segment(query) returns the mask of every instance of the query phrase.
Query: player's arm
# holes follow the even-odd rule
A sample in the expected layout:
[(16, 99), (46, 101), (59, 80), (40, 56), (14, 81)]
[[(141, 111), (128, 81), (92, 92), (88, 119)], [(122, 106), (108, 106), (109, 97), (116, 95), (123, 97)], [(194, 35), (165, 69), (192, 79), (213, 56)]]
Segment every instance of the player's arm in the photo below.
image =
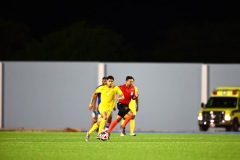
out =
[(125, 98), (121, 90), (118, 86), (116, 86), (117, 92), (118, 95), (117, 100), (120, 100)]
[[(94, 107), (97, 106), (97, 102), (98, 96), (96, 94), (96, 98), (93, 98), (93, 103)], [(97, 94), (98, 94), (98, 93), (97, 92)]]
[(139, 107), (139, 101), (138, 96), (135, 101), (136, 103), (136, 111), (138, 111)]
[(135, 100), (138, 98), (139, 94), (138, 92), (135, 92), (134, 97), (133, 95), (132, 99)]
[(119, 97), (118, 95), (117, 100), (121, 100), (125, 98), (123, 94), (119, 94)]
[(115, 107), (116, 103), (116, 99), (117, 99), (115, 94), (113, 105), (113, 110), (116, 111), (116, 105)]
[(91, 110), (94, 106), (96, 104), (97, 96), (97, 92), (94, 92), (91, 97), (89, 105), (89, 110)]

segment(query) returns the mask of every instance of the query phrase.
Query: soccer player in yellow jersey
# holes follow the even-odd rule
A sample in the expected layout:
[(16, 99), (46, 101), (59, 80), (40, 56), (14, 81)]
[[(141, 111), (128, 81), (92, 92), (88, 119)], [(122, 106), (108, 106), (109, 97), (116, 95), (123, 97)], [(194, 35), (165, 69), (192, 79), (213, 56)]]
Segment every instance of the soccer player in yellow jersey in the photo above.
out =
[[(101, 93), (98, 93), (97, 98), (96, 100), (98, 101), (93, 103), (96, 105), (93, 106), (92, 111), (92, 115), (91, 126), (95, 125), (93, 124), (97, 122), (98, 116), (99, 114), (98, 107), (101, 102)], [(106, 85), (107, 81), (107, 77), (103, 77), (102, 80), (102, 84), (97, 87), (97, 88), (103, 85)]]
[[(138, 100), (138, 96), (135, 100), (133, 99), (132, 98), (129, 104), (129, 107), (131, 111), (132, 111), (134, 116), (136, 116), (136, 112), (138, 111), (139, 105)], [(134, 133), (135, 127), (135, 119), (131, 119), (133, 120), (130, 120), (130, 136), (136, 136), (136, 133)], [(138, 92), (138, 89), (135, 85), (134, 88), (135, 86), (135, 91)], [(123, 119), (121, 123), (123, 126), (124, 122), (124, 119)], [(125, 136), (122, 132), (120, 135), (121, 136)], [(126, 114), (124, 118), (126, 118), (127, 116)]]
[[(94, 107), (98, 93), (101, 93), (101, 102), (98, 108), (101, 116), (100, 117), (97, 122), (93, 125), (87, 133), (86, 136), (86, 141), (89, 141), (90, 137), (90, 134), (99, 128), (98, 135), (100, 134), (105, 126), (107, 119), (111, 113), (113, 109), (115, 104), (115, 100), (124, 99), (124, 96), (122, 92), (119, 87), (114, 85), (114, 77), (112, 76), (108, 76), (107, 79), (107, 84), (99, 87), (96, 89), (91, 98), (89, 106), (89, 110), (90, 110)], [(118, 96), (116, 99), (116, 95), (118, 94)], [(98, 136), (97, 138), (99, 138)]]

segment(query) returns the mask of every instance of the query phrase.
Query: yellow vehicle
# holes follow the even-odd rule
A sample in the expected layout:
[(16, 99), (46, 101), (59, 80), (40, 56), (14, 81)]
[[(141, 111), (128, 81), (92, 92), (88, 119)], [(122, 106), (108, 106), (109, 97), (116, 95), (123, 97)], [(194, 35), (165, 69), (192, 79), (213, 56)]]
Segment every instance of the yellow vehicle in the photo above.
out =
[(198, 116), (198, 123), (200, 131), (206, 131), (211, 127), (222, 127), (226, 129), (226, 131), (238, 131), (239, 126), (240, 122), (240, 86), (224, 86), (222, 87), (217, 87), (212, 93), (209, 99), (208, 100), (207, 104), (202, 104), (202, 109), (199, 111)]

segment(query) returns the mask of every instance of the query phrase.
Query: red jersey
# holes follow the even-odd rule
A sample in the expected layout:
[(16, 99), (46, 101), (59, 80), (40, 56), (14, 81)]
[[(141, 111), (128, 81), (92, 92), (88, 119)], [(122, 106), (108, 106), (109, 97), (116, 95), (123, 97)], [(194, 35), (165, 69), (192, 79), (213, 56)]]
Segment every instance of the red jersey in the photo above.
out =
[(132, 98), (135, 94), (135, 87), (134, 86), (128, 87), (127, 88), (126, 84), (122, 84), (124, 85), (120, 85), (119, 87), (123, 93), (124, 97), (124, 99), (119, 100), (119, 102), (125, 104), (129, 104)]

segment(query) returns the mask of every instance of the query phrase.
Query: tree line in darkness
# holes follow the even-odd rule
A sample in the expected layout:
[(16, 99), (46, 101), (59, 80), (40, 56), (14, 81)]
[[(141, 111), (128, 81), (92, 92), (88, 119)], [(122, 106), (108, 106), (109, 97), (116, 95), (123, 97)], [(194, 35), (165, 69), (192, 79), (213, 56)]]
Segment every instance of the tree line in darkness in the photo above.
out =
[[(3, 19), (0, 19), (0, 60), (3, 61), (100, 61), (123, 62), (183, 62), (218, 63), (239, 63), (240, 43), (240, 22), (206, 23), (202, 25), (179, 25), (164, 31), (158, 30), (154, 35), (154, 40), (151, 45), (139, 46), (126, 39), (124, 35), (118, 34), (103, 26), (93, 26), (86, 23), (88, 22), (79, 22), (72, 25), (47, 34), (39, 38), (34, 37), (29, 27), (22, 23)], [(138, 40), (142, 38), (141, 33), (135, 37)]]

